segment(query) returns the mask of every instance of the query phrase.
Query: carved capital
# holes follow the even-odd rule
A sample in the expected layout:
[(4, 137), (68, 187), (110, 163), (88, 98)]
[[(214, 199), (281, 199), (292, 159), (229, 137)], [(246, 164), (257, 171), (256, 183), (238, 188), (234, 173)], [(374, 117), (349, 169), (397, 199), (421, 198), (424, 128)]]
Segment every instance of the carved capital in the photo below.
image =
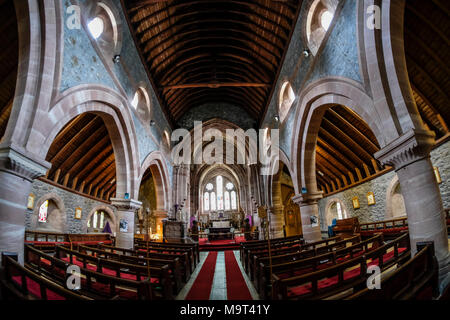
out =
[(310, 205), (317, 204), (319, 200), (323, 198), (323, 192), (321, 191), (316, 191), (318, 192), (313, 192), (302, 194), (295, 195), (292, 199), (293, 202), (297, 204), (301, 207)]
[(407, 132), (376, 153), (375, 156), (383, 165), (388, 165), (393, 166), (396, 171), (416, 161), (420, 160), (429, 156), (431, 150), (435, 143), (435, 132), (412, 129)]
[(132, 199), (127, 199), (111, 198), (111, 204), (115, 207), (120, 211), (133, 211), (137, 210), (141, 208), (142, 202)]
[(28, 156), (23, 152), (7, 147), (0, 149), (0, 171), (7, 172), (21, 177), (31, 182), (36, 178), (45, 175), (47, 171), (51, 166), (51, 164), (45, 161), (37, 161)]

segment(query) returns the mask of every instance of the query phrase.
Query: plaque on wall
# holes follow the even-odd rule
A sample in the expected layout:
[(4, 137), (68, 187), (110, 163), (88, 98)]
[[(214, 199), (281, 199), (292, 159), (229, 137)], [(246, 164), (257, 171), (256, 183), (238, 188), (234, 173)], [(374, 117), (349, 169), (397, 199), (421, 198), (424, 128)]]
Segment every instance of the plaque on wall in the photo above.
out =
[(119, 226), (119, 231), (122, 232), (128, 232), (128, 222), (124, 219), (120, 219)]
[(75, 209), (75, 219), (81, 219), (82, 215), (82, 209), (79, 207)]
[(374, 194), (373, 192), (369, 192), (367, 195), (367, 199), (369, 207), (370, 205), (374, 205), (376, 203), (375, 200)]
[(27, 207), (29, 209), (33, 209), (34, 207), (35, 195), (31, 193), (30, 193), (28, 198)]
[(316, 227), (320, 224), (318, 222), (319, 220), (317, 216), (310, 216), (311, 227)]
[(360, 207), (360, 205), (358, 197), (354, 196), (356, 197), (353, 197), (352, 202), (354, 210), (355, 209), (359, 209)]

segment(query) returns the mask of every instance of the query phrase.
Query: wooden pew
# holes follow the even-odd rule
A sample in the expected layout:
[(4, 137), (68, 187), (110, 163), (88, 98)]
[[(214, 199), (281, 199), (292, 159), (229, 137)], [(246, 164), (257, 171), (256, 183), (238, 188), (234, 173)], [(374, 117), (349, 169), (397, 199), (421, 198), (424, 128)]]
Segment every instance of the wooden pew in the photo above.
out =
[[(166, 253), (174, 255), (180, 255), (187, 254), (188, 260), (187, 262), (190, 269), (190, 271), (191, 275), (193, 271), (196, 265), (196, 264), (192, 248), (183, 248), (169, 247), (149, 246), (148, 249), (150, 253), (154, 252), (159, 253)], [(135, 249), (143, 254), (146, 254), (147, 250), (147, 246), (136, 246)]]
[(101, 261), (115, 261), (138, 266), (142, 267), (146, 267), (148, 265), (156, 267), (161, 267), (168, 266), (169, 271), (169, 275), (172, 280), (172, 284), (175, 295), (181, 290), (182, 286), (182, 277), (180, 265), (180, 259), (175, 256), (171, 259), (146, 258), (142, 258), (134, 256), (127, 256), (121, 255), (114, 253), (108, 252), (97, 248), (86, 246), (80, 245), (77, 250), (78, 252), (102, 259)]
[[(149, 242), (149, 245), (153, 247), (170, 248), (188, 248), (193, 250), (193, 252), (195, 259), (194, 261), (196, 266), (199, 261), (200, 263), (199, 251), (199, 247), (198, 243), (192, 243), (170, 242)], [(142, 247), (146, 247), (147, 243), (146, 241), (143, 241), (139, 239), (135, 239), (137, 246)]]
[[(79, 269), (81, 282), (80, 287), (76, 292), (84, 296), (97, 300), (127, 300), (131, 299), (138, 300), (142, 300), (163, 299), (164, 297), (158, 292), (153, 290), (154, 286), (147, 280), (138, 281), (120, 278), (108, 275), (83, 267), (78, 267)], [(74, 266), (70, 262), (62, 260), (51, 255), (43, 252), (29, 245), (25, 245), (25, 266), (29, 269), (37, 273), (42, 277), (46, 277), (62, 286), (66, 286), (68, 278), (71, 274), (69, 272), (69, 266)]]
[(17, 254), (14, 255), (2, 253), (2, 266), (0, 269), (0, 296), (3, 301), (14, 300), (92, 300), (91, 298), (79, 294), (71, 290), (65, 288), (35, 272), (24, 267), (17, 262)]
[(88, 270), (117, 279), (124, 280), (129, 280), (139, 282), (148, 278), (148, 269), (149, 267), (152, 280), (152, 288), (155, 293), (159, 291), (161, 298), (168, 300), (172, 300), (174, 291), (169, 273), (169, 269), (167, 265), (160, 267), (151, 266), (147, 267), (103, 259), (84, 254), (74, 250), (60, 246), (56, 247), (56, 258), (63, 260)]
[[(191, 273), (190, 263), (189, 256), (187, 252), (175, 254), (154, 252), (150, 252), (148, 255), (149, 258), (162, 259), (175, 259), (175, 258), (180, 260), (180, 266), (182, 274), (183, 280), (185, 283), (189, 280)], [(97, 247), (103, 251), (115, 254), (121, 255), (124, 259), (127, 257), (136, 257), (140, 259), (147, 259), (147, 252), (140, 250), (127, 249), (121, 248), (100, 244)]]
[(406, 300), (412, 299), (417, 300), (430, 300), (439, 296), (439, 280), (438, 263), (434, 251), (434, 246), (433, 242), (417, 243), (417, 251), (416, 255), (390, 274), (381, 280), (380, 289), (376, 290), (371, 290), (365, 288), (355, 293), (347, 298), (349, 300)]
[[(370, 251), (349, 260), (345, 260), (330, 267), (288, 278), (283, 278), (276, 274), (272, 274), (274, 295), (274, 299), (292, 300), (303, 299), (323, 299), (336, 297), (343, 298), (350, 295), (354, 292), (361, 290), (366, 286), (366, 280), (372, 274), (367, 274), (367, 267), (373, 265), (378, 265), (383, 271), (395, 264), (401, 264), (410, 257), (410, 251), (408, 247), (399, 250), (399, 245), (408, 245), (406, 240), (405, 234), (395, 241), (390, 242)], [(397, 256), (395, 253), (395, 247), (397, 247)]]
[(270, 281), (271, 275), (270, 271), (281, 279), (303, 274), (334, 265), (353, 258), (383, 245), (383, 239), (381, 234), (365, 241), (354, 243), (354, 239), (349, 238), (347, 244), (352, 244), (349, 246), (334, 246), (334, 243), (324, 248), (328, 249), (318, 252), (316, 248), (306, 251), (305, 257), (300, 255), (299, 259), (285, 261), (285, 260), (278, 261), (275, 265), (272, 260), (272, 270), (267, 260), (265, 264), (260, 261), (258, 277), (258, 288), (260, 295), (263, 299), (268, 297), (271, 287)]
[(408, 228), (407, 217), (398, 218), (383, 221), (363, 223), (359, 225), (359, 232), (362, 237), (369, 237), (376, 233), (383, 233), (386, 239), (394, 239), (403, 233), (407, 232)]
[[(354, 236), (354, 237), (342, 240), (340, 237), (330, 238), (331, 241), (326, 242), (323, 240), (305, 245), (296, 249), (296, 251), (286, 252), (285, 250), (281, 251), (277, 251), (269, 260), (268, 254), (260, 254), (253, 256), (253, 262), (254, 273), (250, 280), (253, 280), (258, 291), (260, 286), (263, 282), (261, 278), (264, 272), (268, 272), (269, 265), (269, 261), (272, 260), (272, 265), (276, 264), (280, 264), (312, 257), (325, 253), (332, 252), (340, 248), (345, 248), (348, 244), (352, 245), (361, 241), (360, 236)], [(266, 273), (267, 280), (269, 277)]]
[(353, 218), (342, 219), (337, 221), (336, 225), (333, 228), (335, 235), (340, 235), (344, 237), (350, 237), (354, 235), (359, 229), (359, 222), (357, 217), (351, 217)]

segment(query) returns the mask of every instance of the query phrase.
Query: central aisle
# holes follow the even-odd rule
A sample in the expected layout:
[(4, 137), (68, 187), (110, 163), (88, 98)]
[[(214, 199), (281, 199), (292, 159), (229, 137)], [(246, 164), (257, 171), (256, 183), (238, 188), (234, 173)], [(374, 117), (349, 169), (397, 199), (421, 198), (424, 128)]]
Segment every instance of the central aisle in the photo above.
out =
[(234, 251), (228, 250), (219, 252), (200, 252), (200, 256), (201, 260), (190, 280), (181, 291), (177, 297), (177, 300), (255, 300), (260, 299), (252, 284), (245, 273), (244, 273), (239, 261), (239, 251)]

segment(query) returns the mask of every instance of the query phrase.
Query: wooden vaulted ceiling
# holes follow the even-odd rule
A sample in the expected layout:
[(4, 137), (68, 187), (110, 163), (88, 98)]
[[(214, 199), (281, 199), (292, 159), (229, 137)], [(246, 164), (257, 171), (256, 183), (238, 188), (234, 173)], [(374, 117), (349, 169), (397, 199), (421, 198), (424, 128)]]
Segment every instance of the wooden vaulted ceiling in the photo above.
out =
[(9, 117), (11, 113), (17, 78), (18, 58), (19, 45), (18, 42), (18, 31), (16, 15), (13, 1), (7, 0), (2, 0), (0, 3), (0, 139), (4, 135)]
[(373, 156), (380, 148), (375, 136), (367, 124), (359, 116), (349, 109), (343, 106), (336, 105), (326, 111), (322, 120), (317, 140), (316, 151), (316, 173), (318, 188), (327, 193), (336, 191), (360, 180), (368, 178), (381, 170), (380, 165)]
[(57, 135), (49, 150), (46, 159), (53, 165), (47, 174), (46, 179), (54, 183), (78, 192), (100, 199), (107, 200), (115, 196), (116, 186), (116, 169), (114, 152), (110, 138), (106, 127), (100, 116), (90, 113), (85, 113), (80, 115), (67, 124)]
[(282, 1), (264, 0), (122, 0), (135, 40), (153, 83), (158, 92), (161, 103), (166, 110), (172, 123), (176, 122), (186, 111), (195, 106), (210, 102), (228, 102), (243, 108), (256, 120), (261, 120), (271, 94), (301, 6), (302, 0), (288, 0)]
[(405, 11), (405, 30), (404, 35), (405, 51), (408, 73), (415, 100), (425, 125), (436, 133), (436, 138), (440, 138), (448, 134), (448, 126), (450, 122), (450, 62), (450, 2), (446, 0), (407, 0)]

